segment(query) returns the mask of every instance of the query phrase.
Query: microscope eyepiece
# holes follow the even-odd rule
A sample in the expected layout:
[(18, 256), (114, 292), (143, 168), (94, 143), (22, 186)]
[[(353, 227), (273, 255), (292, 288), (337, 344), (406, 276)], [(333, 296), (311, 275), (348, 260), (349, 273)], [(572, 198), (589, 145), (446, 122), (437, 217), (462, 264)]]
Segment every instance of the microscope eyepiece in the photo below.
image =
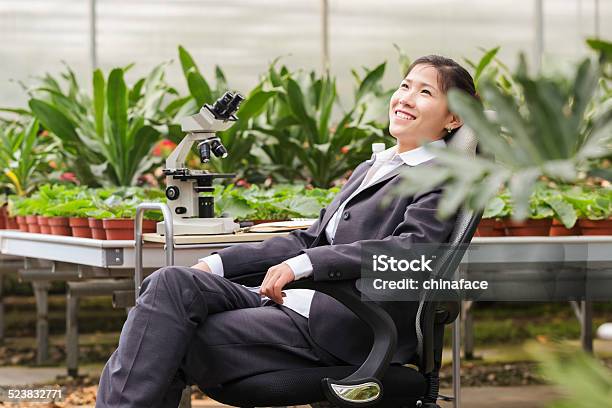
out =
[(223, 96), (218, 99), (213, 105), (211, 109), (217, 118), (222, 119), (227, 119), (237, 110), (240, 103), (244, 100), (243, 96), (237, 93), (235, 95), (230, 92), (226, 92)]
[(232, 99), (228, 104), (225, 113), (228, 118), (230, 116), (237, 111), (239, 106), (244, 99), (244, 98), (241, 94), (236, 93)]

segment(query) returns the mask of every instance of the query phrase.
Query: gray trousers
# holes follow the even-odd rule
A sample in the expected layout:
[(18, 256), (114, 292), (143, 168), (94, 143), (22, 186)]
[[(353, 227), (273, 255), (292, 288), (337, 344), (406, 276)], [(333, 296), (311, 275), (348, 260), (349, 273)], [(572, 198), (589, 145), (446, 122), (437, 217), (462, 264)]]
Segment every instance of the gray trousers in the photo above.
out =
[(262, 303), (259, 295), (220, 276), (185, 267), (167, 267), (158, 270), (145, 279), (136, 305), (129, 313), (122, 330), (117, 350), (112, 354), (102, 373), (95, 407), (138, 407), (147, 408), (160, 407), (177, 408), (182, 390), (187, 384), (196, 384), (204, 388), (226, 383), (237, 379), (271, 371), (342, 364), (341, 362), (317, 346), (310, 337), (306, 318), (285, 307), (272, 302)]

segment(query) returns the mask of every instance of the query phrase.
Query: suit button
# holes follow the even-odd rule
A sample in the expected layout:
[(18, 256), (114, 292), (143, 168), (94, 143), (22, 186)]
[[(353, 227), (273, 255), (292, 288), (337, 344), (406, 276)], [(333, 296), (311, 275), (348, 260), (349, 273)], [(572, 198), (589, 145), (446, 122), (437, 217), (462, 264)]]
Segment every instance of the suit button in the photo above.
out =
[(350, 212), (348, 211), (344, 211), (343, 215), (343, 219), (346, 220), (348, 220), (350, 217)]

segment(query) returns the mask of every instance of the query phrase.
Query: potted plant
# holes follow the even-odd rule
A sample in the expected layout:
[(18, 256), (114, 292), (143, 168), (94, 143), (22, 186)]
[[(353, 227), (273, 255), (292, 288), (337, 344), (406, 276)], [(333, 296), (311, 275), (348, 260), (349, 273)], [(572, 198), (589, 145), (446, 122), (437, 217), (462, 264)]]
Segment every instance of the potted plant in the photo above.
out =
[(552, 219), (554, 215), (554, 211), (546, 201), (546, 187), (542, 184), (538, 184), (536, 187), (529, 200), (528, 215), (527, 219), (520, 221), (510, 218), (504, 221), (508, 236), (548, 236), (552, 223)]
[(19, 199), (16, 195), (12, 195), (7, 197), (6, 214), (6, 228), (15, 230), (19, 229), (19, 227), (16, 219), (15, 208), (15, 200)]
[[(37, 222), (40, 228), (40, 233), (53, 234), (50, 222), (50, 218), (59, 216), (58, 210), (61, 210), (54, 207), (66, 201), (71, 201), (74, 196), (80, 189), (75, 187), (71, 187), (63, 185), (52, 185), (46, 184), (41, 186), (34, 196), (36, 198), (37, 216)], [(56, 232), (60, 231), (60, 228), (56, 228)]]
[(0, 195), (0, 229), (6, 229), (7, 227), (8, 208), (7, 202), (6, 195), (2, 194), (4, 195)]
[(550, 193), (545, 199), (546, 203), (554, 210), (554, 216), (550, 231), (550, 236), (570, 236), (581, 235), (581, 229), (577, 222), (577, 212), (567, 198), (572, 191), (580, 187), (566, 186), (568, 187), (560, 186), (555, 189), (551, 189)]
[(50, 228), (51, 234), (56, 235), (72, 236), (72, 230), (69, 224), (69, 217), (78, 209), (85, 207), (89, 204), (88, 200), (82, 198), (84, 188), (75, 187), (55, 186), (47, 188), (47, 194), (48, 206), (43, 211), (42, 215), (48, 217), (48, 224)]
[(504, 221), (511, 213), (511, 208), (509, 202), (509, 197), (507, 193), (503, 193), (492, 199), (487, 205), (483, 213), (483, 216), (477, 228), (475, 236), (486, 237), (497, 237), (506, 235)]
[(138, 79), (132, 87), (127, 85), (124, 78), (127, 68), (114, 68), (106, 77), (100, 69), (94, 70), (92, 79), (93, 89), (89, 95), (77, 82), (75, 73), (69, 68), (62, 76), (63, 80), (47, 75), (30, 92), (29, 106), (33, 115), (49, 131), (52, 138), (62, 147), (58, 150), (64, 161), (83, 183), (91, 186), (102, 185), (134, 185), (139, 177), (159, 163), (160, 159), (150, 154), (153, 147), (161, 138), (161, 133), (158, 129), (168, 122), (168, 115), (164, 112), (167, 96), (177, 93), (166, 84), (164, 77), (165, 64), (159, 64), (146, 77)]
[(24, 203), (25, 219), (27, 227), (28, 232), (35, 233), (40, 233), (41, 231), (37, 218), (38, 212), (40, 205), (38, 198), (33, 196), (29, 198), (24, 199)]
[[(102, 202), (98, 203), (98, 207), (107, 212), (102, 219), (102, 225), (106, 234), (106, 239), (111, 240), (133, 240), (134, 236), (134, 218), (137, 205), (143, 201), (152, 202), (165, 200), (165, 196), (163, 192), (159, 190), (147, 190), (131, 187), (133, 188), (122, 188), (114, 190), (111, 195), (105, 198)], [(155, 232), (157, 216), (151, 216), (152, 212), (146, 211), (143, 222), (143, 232)]]
[(568, 200), (572, 203), (577, 210), (579, 217), (578, 223), (581, 229), (583, 235), (612, 235), (612, 189), (600, 187), (598, 188), (586, 188), (580, 193), (568, 196)]
[(27, 212), (26, 207), (27, 203), (25, 197), (20, 197), (13, 195), (9, 197), (9, 201), (8, 208), (9, 216), (15, 224), (12, 225), (17, 227), (15, 228), (23, 232), (27, 232), (28, 230), (25, 217)]
[(70, 212), (67, 214), (69, 218), (68, 223), (71, 229), (73, 237), (92, 238), (92, 231), (89, 225), (88, 217), (91, 212), (97, 210), (93, 206), (91, 200), (84, 199), (78, 200), (78, 204), (70, 208)]

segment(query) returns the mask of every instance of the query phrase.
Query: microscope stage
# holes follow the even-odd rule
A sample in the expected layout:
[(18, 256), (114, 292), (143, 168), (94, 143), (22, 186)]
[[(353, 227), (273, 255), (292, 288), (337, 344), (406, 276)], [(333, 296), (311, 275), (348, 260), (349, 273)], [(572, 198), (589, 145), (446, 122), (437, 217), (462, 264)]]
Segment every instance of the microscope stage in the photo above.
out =
[[(230, 218), (175, 218), (173, 221), (173, 230), (174, 236), (185, 235), (200, 235), (223, 234), (231, 234), (239, 229), (239, 225)], [(164, 222), (157, 222), (157, 233), (164, 236)]]

